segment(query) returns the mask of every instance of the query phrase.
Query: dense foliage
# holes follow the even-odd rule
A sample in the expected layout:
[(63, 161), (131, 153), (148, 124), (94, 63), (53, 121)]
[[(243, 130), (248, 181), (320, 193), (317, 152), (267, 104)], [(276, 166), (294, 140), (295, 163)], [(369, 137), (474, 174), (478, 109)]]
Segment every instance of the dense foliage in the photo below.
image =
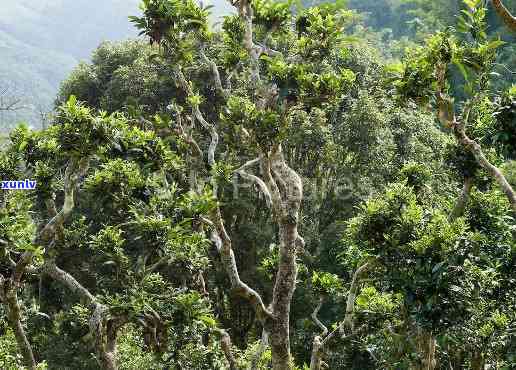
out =
[(511, 369), (516, 366), (516, 194), (516, 87), (499, 72), (512, 69), (512, 36), (484, 1), (392, 1), (307, 4), (264, 0), (240, 0), (218, 28), (209, 25), (210, 9), (190, 0), (142, 0), (140, 15), (130, 17), (143, 39), (100, 44), (90, 64), (81, 63), (61, 85), (50, 126), (37, 132), (22, 124), (11, 132), (0, 150), (0, 180), (36, 180), (36, 189), (0, 191), (0, 367), (7, 369), (334, 369)]

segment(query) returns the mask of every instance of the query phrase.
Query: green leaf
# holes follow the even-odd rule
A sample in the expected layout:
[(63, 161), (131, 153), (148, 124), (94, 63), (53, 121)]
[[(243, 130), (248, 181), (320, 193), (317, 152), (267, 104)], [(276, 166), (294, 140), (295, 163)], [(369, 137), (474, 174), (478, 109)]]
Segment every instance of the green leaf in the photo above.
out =
[(208, 315), (201, 315), (199, 318), (201, 322), (203, 322), (207, 327), (212, 328), (216, 327), (216, 320), (212, 317)]

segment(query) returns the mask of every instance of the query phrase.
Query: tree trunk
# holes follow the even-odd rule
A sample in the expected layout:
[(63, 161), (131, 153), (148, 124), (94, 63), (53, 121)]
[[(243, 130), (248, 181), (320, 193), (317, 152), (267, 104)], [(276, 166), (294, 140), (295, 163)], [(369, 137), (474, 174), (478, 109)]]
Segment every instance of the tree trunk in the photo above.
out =
[(257, 349), (252, 358), (252, 359), (249, 370), (258, 370), (259, 365), (263, 355), (268, 346), (269, 340), (269, 333), (265, 330), (267, 329), (262, 329), (262, 335), (260, 343)]
[(457, 200), (453, 210), (450, 216), (450, 221), (454, 221), (459, 217), (463, 216), (470, 196), (473, 183), (473, 178), (469, 177), (464, 178), (464, 183), (462, 191)]
[(59, 268), (52, 259), (45, 262), (44, 270), (50, 277), (66, 286), (72, 292), (80, 296), (93, 310), (89, 323), (90, 331), (95, 339), (95, 349), (98, 361), (103, 370), (117, 370), (116, 351), (116, 338), (117, 330), (128, 321), (122, 317), (108, 321), (106, 320), (107, 308), (97, 301), (95, 297), (69, 273)]
[(18, 348), (23, 357), (24, 363), (30, 370), (36, 369), (36, 363), (30, 343), (27, 338), (21, 320), (21, 308), (19, 304), (16, 288), (12, 286), (8, 286), (4, 294), (7, 311), (7, 317), (10, 325), (14, 333), (17, 342)]
[(237, 362), (232, 352), (232, 347), (231, 338), (227, 332), (227, 331), (221, 329), (217, 331), (220, 336), (220, 342), (221, 348), (229, 365), (229, 370), (237, 370), (239, 369), (237, 363)]
[(292, 363), (290, 351), (289, 325), (290, 309), (291, 302), (295, 288), (297, 275), (296, 252), (296, 246), (298, 238), (297, 227), (295, 223), (284, 223), (280, 225), (280, 248), (279, 265), (273, 295), (273, 308), (274, 316), (271, 327), (270, 336), (273, 370), (290, 370)]
[(322, 348), (322, 344), (321, 337), (319, 336), (315, 336), (312, 345), (312, 350), (310, 366), (310, 370), (321, 370), (322, 368), (322, 358), (321, 354)]
[(420, 358), (420, 362), (415, 366), (415, 370), (432, 370), (436, 369), (437, 364), (436, 359), (436, 341), (432, 333), (425, 330), (420, 330), (416, 338), (417, 350)]
[(485, 361), (484, 356), (482, 352), (478, 351), (478, 352), (473, 353), (471, 361), (471, 369), (474, 370), (484, 370), (485, 366)]

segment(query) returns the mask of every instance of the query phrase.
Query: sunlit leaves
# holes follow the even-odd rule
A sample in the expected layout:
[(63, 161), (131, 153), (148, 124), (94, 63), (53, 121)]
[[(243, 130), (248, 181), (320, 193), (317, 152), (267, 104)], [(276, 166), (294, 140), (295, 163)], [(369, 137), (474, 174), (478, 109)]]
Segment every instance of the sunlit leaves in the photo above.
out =
[(360, 292), (356, 299), (356, 303), (358, 311), (366, 311), (376, 313), (389, 313), (395, 310), (400, 308), (402, 301), (402, 295), (398, 293), (399, 294), (394, 294), (379, 292), (375, 287), (371, 286), (365, 286)]
[(292, 15), (291, 10), (292, 5), (290, 1), (280, 2), (276, 2), (272, 0), (254, 0), (252, 3), (252, 7), (254, 11), (254, 22), (259, 25), (263, 26), (267, 29), (272, 29), (276, 30), (286, 26)]
[(143, 17), (132, 16), (130, 19), (140, 31), (140, 35), (145, 35), (150, 38), (151, 43), (155, 43), (163, 47), (168, 55), (177, 58), (177, 61), (191, 58), (191, 53), (194, 46), (190, 35), (194, 34), (203, 39), (207, 39), (209, 35), (207, 24), (209, 12), (209, 8), (202, 8), (193, 1), (189, 0), (185, 1), (179, 0), (144, 0), (142, 3)]
[(438, 87), (438, 77), (436, 73), (436, 67), (445, 65), (451, 61), (457, 47), (453, 38), (448, 32), (442, 32), (436, 34), (425, 41), (425, 45), (411, 50), (405, 59), (403, 66), (398, 65), (394, 65), (386, 71), (393, 74), (392, 81), (399, 95), (404, 99), (411, 99), (418, 104), (425, 105), (435, 93)]
[(32, 245), (35, 231), (35, 226), (30, 213), (31, 205), (30, 198), (23, 192), (17, 192), (13, 191), (4, 195), (5, 201), (5, 207), (0, 207), (0, 253), (11, 250), (15, 251), (36, 250), (36, 246)]
[(339, 277), (331, 273), (314, 271), (311, 279), (311, 283), (315, 292), (321, 294), (325, 294), (334, 295), (342, 292), (343, 288), (343, 283)]
[(120, 159), (116, 159), (106, 163), (92, 175), (86, 179), (85, 186), (87, 190), (95, 190), (99, 192), (110, 193), (121, 193), (122, 195), (126, 195), (135, 190), (142, 187), (145, 183), (138, 166), (133, 162), (127, 162)]
[(123, 247), (125, 242), (122, 230), (112, 226), (108, 226), (92, 237), (91, 243), (90, 243), (93, 250), (102, 255), (103, 259), (102, 263), (107, 264), (112, 264), (117, 266), (120, 268), (126, 268), (129, 262), (129, 258), (125, 255)]
[[(447, 315), (450, 320), (461, 308), (452, 306), (449, 301), (453, 285), (458, 285), (457, 276), (449, 273), (454, 268), (455, 257), (451, 257), (456, 253), (459, 242), (466, 234), (466, 226), (462, 220), (450, 222), (445, 213), (438, 209), (431, 209), (430, 205), (422, 206), (411, 188), (403, 184), (391, 184), (385, 193), (366, 202), (358, 216), (350, 221), (344, 240), (345, 245), (352, 246), (359, 253), (376, 256), (377, 261), (382, 264), (383, 275), (382, 280), (391, 288), (393, 293), (401, 293), (408, 310), (414, 313), (416, 319), (424, 325), (437, 325), (441, 319), (440, 315)], [(353, 256), (348, 253), (341, 257), (345, 260)]]

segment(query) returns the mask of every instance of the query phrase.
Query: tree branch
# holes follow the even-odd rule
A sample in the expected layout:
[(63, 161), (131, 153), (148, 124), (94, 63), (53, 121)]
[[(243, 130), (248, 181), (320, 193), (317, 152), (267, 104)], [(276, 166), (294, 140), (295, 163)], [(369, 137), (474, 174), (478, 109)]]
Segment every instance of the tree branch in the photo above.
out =
[(490, 176), (496, 180), (500, 187), (507, 197), (514, 212), (516, 212), (516, 193), (507, 180), (499, 168), (493, 165), (486, 157), (480, 145), (474, 140), (468, 137), (465, 131), (465, 125), (464, 121), (456, 121), (454, 124), (454, 129), (455, 135), (459, 142), (473, 154), (479, 164)]
[(464, 215), (465, 208), (469, 199), (471, 191), (473, 184), (473, 177), (465, 177), (463, 187), (450, 216), (449, 218), (451, 222)]
[(201, 159), (205, 156), (195, 140), (191, 135), (187, 133), (183, 126), (181, 116), (181, 112), (178, 111), (180, 110), (176, 110), (177, 124), (177, 128), (176, 132), (192, 147), (192, 150), (193, 154)]
[[(324, 348), (339, 332), (343, 332), (346, 327), (349, 327), (353, 331), (354, 305), (361, 276), (376, 262), (374, 261), (369, 261), (360, 266), (354, 273), (346, 303), (346, 308), (344, 320), (331, 332), (328, 334), (324, 333), (320, 336), (316, 336), (313, 341), (311, 363), (310, 370), (320, 370), (323, 365), (322, 357)], [(316, 307), (315, 315), (319, 311)]]
[(239, 368), (237, 364), (236, 360), (232, 352), (231, 347), (232, 347), (231, 338), (227, 331), (223, 329), (216, 329), (216, 332), (219, 334), (220, 338), (220, 342), (222, 350), (229, 364), (229, 369), (232, 370), (238, 370)]
[(26, 335), (22, 322), (22, 312), (17, 294), (18, 286), (11, 280), (2, 278), (0, 282), (2, 282), (0, 289), (2, 289), (2, 293), (1, 295), (6, 307), (7, 318), (11, 327), (13, 330), (17, 343), (19, 349), (22, 355), (25, 365), (31, 370), (36, 370), (36, 362), (31, 345)]
[(504, 193), (505, 193), (514, 212), (516, 212), (516, 193), (507, 180), (499, 168), (495, 166), (488, 160), (479, 144), (468, 136), (466, 132), (466, 127), (471, 109), (478, 97), (478, 95), (471, 99), (465, 107), (461, 119), (455, 118), (453, 103), (450, 98), (442, 93), (445, 85), (445, 79), (446, 67), (442, 64), (438, 66), (436, 71), (438, 80), (436, 98), (438, 105), (438, 119), (447, 127), (452, 128), (455, 136), (459, 143), (473, 154), (478, 164), (497, 182)]
[(493, 6), (495, 10), (499, 16), (510, 30), (516, 32), (516, 17), (510, 13), (510, 12), (503, 4), (501, 0), (493, 0)]
[(285, 211), (280, 191), (278, 186), (275, 180), (272, 175), (271, 168), (271, 160), (269, 156), (265, 156), (260, 163), (262, 175), (264, 176), (265, 182), (269, 190), (271, 196), (271, 200), (274, 213), (274, 216), (279, 220), (285, 216)]
[(253, 41), (253, 10), (251, 4), (249, 0), (239, 0), (239, 15), (243, 20), (245, 24), (244, 36), (243, 43), (244, 47), (247, 51), (251, 59), (251, 79), (255, 84), (260, 80), (259, 65), (260, 48), (255, 45)]
[[(219, 140), (219, 136), (216, 130), (215, 126), (207, 122), (204, 118), (197, 104), (192, 104), (191, 106), (193, 115), (198, 122), (209, 132), (211, 136), (211, 140), (208, 152), (208, 163), (211, 168), (215, 165), (215, 153)], [(190, 85), (187, 81), (180, 67), (176, 67), (174, 70), (177, 81), (181, 87), (187, 94), (190, 97), (194, 96), (192, 89)]]
[(235, 171), (238, 174), (244, 178), (252, 182), (255, 182), (261, 191), (265, 198), (268, 208), (271, 208), (272, 204), (272, 197), (270, 192), (267, 186), (263, 180), (257, 176), (245, 172), (245, 168), (260, 162), (262, 158), (258, 157), (256, 159), (249, 161)]
[(207, 57), (204, 51), (205, 46), (203, 44), (200, 49), (200, 53), (201, 57), (204, 61), (211, 69), (214, 79), (216, 89), (226, 100), (229, 96), (229, 92), (225, 89), (223, 88), (219, 71), (217, 65), (212, 60)]
[(328, 330), (326, 326), (319, 320), (317, 316), (324, 302), (324, 298), (321, 294), (318, 304), (312, 313), (311, 316), (312, 319), (321, 330), (322, 331), (321, 336), (324, 337), (328, 334)]
[(51, 258), (45, 262), (43, 271), (55, 280), (61, 283), (65, 286), (72, 292), (80, 297), (89, 305), (93, 312), (90, 318), (89, 324), (90, 330), (95, 339), (95, 348), (98, 359), (103, 369), (110, 370), (117, 370), (116, 359), (116, 331), (124, 322), (123, 317), (118, 321), (113, 322), (111, 327), (105, 324), (106, 318), (108, 311), (107, 307), (100, 303), (93, 294), (92, 294), (69, 273), (59, 268)]
[[(62, 228), (64, 223), (74, 208), (74, 194), (78, 185), (79, 180), (87, 171), (89, 167), (89, 158), (83, 158), (78, 163), (76, 159), (71, 159), (68, 164), (65, 172), (64, 183), (64, 190), (65, 196), (63, 205), (61, 209), (41, 230), (36, 237), (33, 243), (35, 245), (44, 245), (49, 243), (58, 228)], [(22, 254), (13, 271), (13, 279), (15, 284), (19, 284), (21, 279), (27, 268), (32, 261), (34, 255), (34, 251), (27, 251)]]
[(272, 313), (266, 308), (260, 295), (241, 280), (238, 271), (231, 241), (224, 226), (219, 206), (217, 206), (213, 213), (212, 217), (215, 228), (212, 233), (211, 238), (218, 250), (227, 273), (230, 280), (231, 287), (234, 292), (240, 296), (248, 300), (255, 309), (259, 320), (264, 323), (267, 318), (272, 318)]
[(17, 98), (13, 96), (8, 96), (10, 88), (9, 87), (5, 87), (1, 92), (0, 90), (0, 111), (14, 111), (19, 110), (25, 108), (22, 104), (21, 106), (22, 99), (21, 98)]

